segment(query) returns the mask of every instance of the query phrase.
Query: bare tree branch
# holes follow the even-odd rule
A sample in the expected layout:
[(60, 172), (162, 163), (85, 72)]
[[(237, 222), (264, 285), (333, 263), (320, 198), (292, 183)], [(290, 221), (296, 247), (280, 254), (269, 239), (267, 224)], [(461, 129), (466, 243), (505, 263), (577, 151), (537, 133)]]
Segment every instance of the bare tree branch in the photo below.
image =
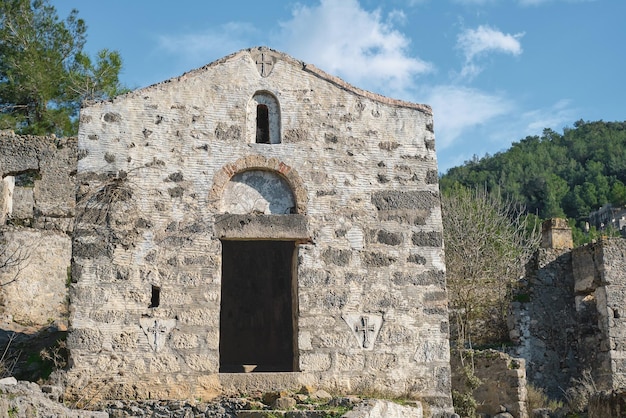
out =
[(5, 239), (0, 239), (0, 272), (15, 270), (12, 278), (7, 281), (0, 283), (0, 287), (3, 287), (16, 281), (17, 281), (22, 271), (28, 266), (31, 253), (31, 248), (21, 243), (14, 246), (10, 246)]
[(442, 203), (447, 275), (452, 323), (458, 343), (470, 347), (473, 343), (484, 344), (501, 342), (507, 338), (506, 317), (511, 289), (523, 272), (524, 266), (539, 244), (540, 236), (537, 228), (528, 225), (528, 219), (523, 210), (512, 201), (497, 194), (488, 194), (485, 189), (472, 189), (458, 188), (442, 196)]

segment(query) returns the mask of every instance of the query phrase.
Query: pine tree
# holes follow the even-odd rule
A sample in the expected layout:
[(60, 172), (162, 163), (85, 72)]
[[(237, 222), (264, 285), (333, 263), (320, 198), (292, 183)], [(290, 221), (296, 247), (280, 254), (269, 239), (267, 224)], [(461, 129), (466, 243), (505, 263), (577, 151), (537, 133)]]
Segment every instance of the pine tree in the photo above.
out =
[(86, 38), (86, 26), (84, 21), (78, 17), (78, 12), (74, 9), (65, 20), (59, 20), (55, 8), (45, 0), (3, 0), (0, 4), (0, 129), (12, 129), (19, 133), (40, 135), (53, 133), (59, 136), (75, 135), (77, 131), (79, 106), (83, 100), (102, 99), (114, 96), (123, 90), (118, 78), (123, 63), (118, 52), (106, 50), (99, 51), (94, 63), (83, 51)]

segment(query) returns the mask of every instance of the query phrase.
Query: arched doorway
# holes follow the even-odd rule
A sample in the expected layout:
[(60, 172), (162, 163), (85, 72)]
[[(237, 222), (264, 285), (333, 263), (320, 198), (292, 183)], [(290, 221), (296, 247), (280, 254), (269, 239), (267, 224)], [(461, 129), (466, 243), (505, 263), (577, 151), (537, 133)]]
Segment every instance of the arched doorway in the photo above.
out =
[(220, 372), (250, 372), (295, 371), (297, 346), (296, 318), (297, 304), (297, 269), (296, 262), (298, 237), (303, 234), (290, 230), (293, 219), (300, 220), (301, 216), (295, 214), (296, 206), (294, 197), (289, 185), (282, 176), (273, 171), (256, 169), (236, 173), (224, 187), (221, 204), (223, 212), (217, 229), (221, 228), (222, 260), (220, 320)]

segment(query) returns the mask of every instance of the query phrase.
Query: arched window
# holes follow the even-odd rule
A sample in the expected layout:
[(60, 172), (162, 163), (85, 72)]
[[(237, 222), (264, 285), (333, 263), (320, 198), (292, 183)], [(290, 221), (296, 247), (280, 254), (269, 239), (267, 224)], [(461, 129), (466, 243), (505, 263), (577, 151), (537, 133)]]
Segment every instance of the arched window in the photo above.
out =
[(270, 143), (269, 113), (268, 106), (264, 104), (257, 104), (256, 127), (256, 143)]
[(278, 101), (274, 95), (265, 91), (259, 91), (254, 94), (248, 105), (247, 112), (247, 137), (250, 142), (265, 144), (276, 144), (281, 143), (281, 125), (280, 121), (281, 117), (280, 108)]

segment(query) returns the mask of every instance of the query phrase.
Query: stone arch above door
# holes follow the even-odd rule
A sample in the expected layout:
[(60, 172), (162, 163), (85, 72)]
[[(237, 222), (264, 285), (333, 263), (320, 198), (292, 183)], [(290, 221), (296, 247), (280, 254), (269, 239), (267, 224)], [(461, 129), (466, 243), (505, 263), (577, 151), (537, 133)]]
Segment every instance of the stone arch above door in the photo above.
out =
[(290, 187), (283, 177), (273, 171), (253, 169), (240, 172), (234, 175), (226, 185), (224, 189), (221, 201), (221, 212), (241, 215), (246, 214), (253, 214), (278, 215), (295, 213), (295, 200)]
[[(286, 164), (276, 158), (267, 158), (261, 155), (250, 155), (239, 159), (232, 163), (225, 165), (215, 174), (212, 187), (209, 193), (209, 204), (215, 213), (223, 213), (227, 211), (224, 205), (224, 200), (225, 194), (231, 193), (233, 184), (230, 184), (234, 177), (237, 180), (246, 176), (242, 173), (249, 172), (268, 172), (265, 178), (271, 181), (273, 175), (277, 184), (284, 180), (284, 186), (288, 186), (291, 191), (293, 198), (293, 208), (288, 212), (292, 214), (305, 214), (307, 210), (307, 192), (302, 180), (296, 171)], [(278, 214), (269, 208), (268, 208), (270, 214)], [(282, 204), (279, 204), (275, 207), (280, 208)]]

